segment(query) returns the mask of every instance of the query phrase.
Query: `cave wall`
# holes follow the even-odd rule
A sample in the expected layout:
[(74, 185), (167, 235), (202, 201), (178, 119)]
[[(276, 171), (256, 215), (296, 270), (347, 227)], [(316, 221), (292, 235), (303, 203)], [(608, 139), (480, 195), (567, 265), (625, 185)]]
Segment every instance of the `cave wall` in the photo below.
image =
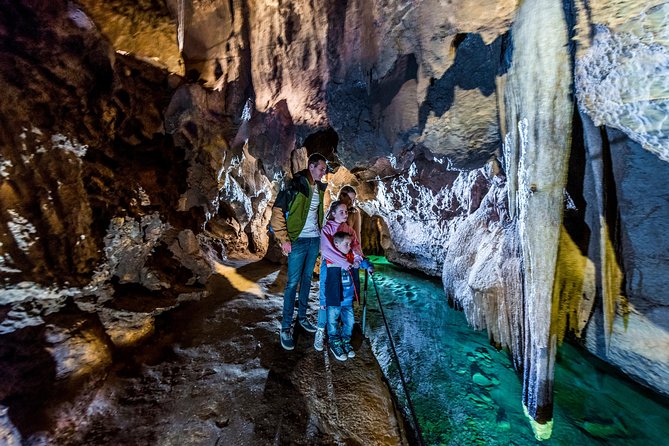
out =
[[(249, 1), (231, 1), (186, 7), (183, 21), (185, 62), (204, 84), (224, 92), (231, 103), (252, 98), (257, 111), (268, 112), (284, 102), (301, 139), (316, 129), (331, 127), (339, 135), (338, 158), (350, 168), (367, 165), (370, 157), (398, 154), (410, 143), (423, 143), (437, 154), (448, 155), (458, 165), (479, 167), (499, 146), (494, 77), (505, 33), (517, 4), (511, 1), (463, 2), (454, 5), (430, 0), (412, 6), (394, 1), (316, 3), (304, 2), (272, 3)], [(469, 111), (466, 127), (458, 110)], [(168, 2), (171, 10), (177, 11), (179, 2)]]
[(667, 295), (660, 272), (669, 266), (665, 233), (667, 214), (666, 176), (669, 144), (665, 129), (669, 83), (664, 75), (669, 69), (666, 19), (668, 10), (666, 2), (627, 2), (618, 3), (596, 2), (591, 5), (591, 18), (580, 22), (579, 36), (590, 35), (580, 47), (576, 58), (575, 89), (581, 114), (585, 115), (584, 130), (590, 169), (584, 174), (585, 190), (590, 197), (588, 205), (595, 209), (586, 219), (594, 240), (587, 252), (597, 267), (596, 287), (601, 298), (588, 326), (584, 343), (592, 353), (618, 366), (630, 376), (661, 393), (669, 395), (666, 348), (668, 332), (665, 318)]
[[(613, 226), (615, 230), (611, 237), (616, 261), (615, 267), (619, 269), (620, 287), (607, 303), (603, 300), (593, 314), (583, 338), (584, 345), (597, 356), (620, 367), (623, 371), (637, 380), (665, 395), (669, 395), (668, 387), (669, 381), (669, 356), (665, 347), (669, 341), (669, 330), (667, 314), (669, 301), (664, 272), (669, 264), (667, 254), (666, 234), (669, 208), (667, 204), (667, 176), (669, 164), (650, 151), (644, 150), (640, 143), (631, 140), (620, 130), (608, 128), (603, 136), (608, 143), (608, 149), (604, 153), (609, 159), (611, 194), (615, 194), (615, 200), (607, 204), (614, 207)], [(600, 247), (589, 254), (601, 268)], [(591, 228), (601, 227), (597, 216), (589, 222)], [(592, 176), (586, 176), (586, 180), (592, 181)]]
[(272, 193), (264, 178), (257, 177), (257, 161), (246, 154), (243, 142), (231, 147), (238, 130), (239, 116), (226, 115), (223, 94), (191, 84), (159, 65), (114, 49), (87, 12), (71, 2), (0, 2), (0, 88), (3, 93), (0, 122), (0, 373), (5, 379), (0, 394), (3, 432), (22, 420), (34, 420), (18, 428), (28, 439), (34, 431), (54, 427), (65, 430), (77, 425), (95, 396), (95, 386), (103, 379), (118, 351), (141, 342), (153, 333), (155, 317), (186, 300), (199, 298), (216, 262), (235, 251), (249, 252), (250, 238), (261, 250), (267, 239), (265, 228), (267, 203)]

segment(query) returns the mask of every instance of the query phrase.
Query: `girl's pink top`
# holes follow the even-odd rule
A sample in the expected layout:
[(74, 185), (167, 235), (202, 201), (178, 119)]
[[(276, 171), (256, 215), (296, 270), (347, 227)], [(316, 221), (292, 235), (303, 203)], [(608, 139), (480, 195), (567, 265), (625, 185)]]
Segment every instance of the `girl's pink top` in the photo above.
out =
[(338, 223), (333, 220), (328, 220), (322, 229), (320, 244), (322, 258), (328, 260), (335, 266), (348, 269), (351, 265), (343, 254), (335, 247), (333, 238), (335, 233), (340, 232), (346, 232), (352, 236), (351, 248), (354, 254), (354, 258), (356, 262), (362, 262), (363, 256), (361, 246), (356, 233), (346, 222), (342, 223)]

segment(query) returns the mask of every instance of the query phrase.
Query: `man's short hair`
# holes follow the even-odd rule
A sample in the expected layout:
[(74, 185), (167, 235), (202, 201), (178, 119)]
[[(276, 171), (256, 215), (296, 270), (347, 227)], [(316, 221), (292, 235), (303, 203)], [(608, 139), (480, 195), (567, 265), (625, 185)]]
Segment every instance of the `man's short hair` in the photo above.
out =
[(321, 161), (327, 165), (327, 161), (325, 157), (322, 154), (318, 153), (314, 153), (308, 157), (308, 166), (316, 165)]
[(333, 242), (336, 244), (340, 243), (346, 239), (352, 239), (352, 235), (347, 232), (339, 231), (334, 234), (333, 238)]

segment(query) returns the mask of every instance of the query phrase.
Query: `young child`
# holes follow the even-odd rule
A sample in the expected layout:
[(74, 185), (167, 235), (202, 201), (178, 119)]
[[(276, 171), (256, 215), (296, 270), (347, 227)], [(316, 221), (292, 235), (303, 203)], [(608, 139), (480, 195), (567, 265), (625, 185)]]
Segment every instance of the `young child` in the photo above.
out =
[[(326, 270), (325, 291), (327, 310), (327, 325), (330, 350), (337, 360), (344, 361), (348, 358), (352, 358), (356, 355), (350, 343), (354, 321), (353, 302), (358, 299), (360, 287), (357, 268), (353, 268), (351, 263), (348, 268), (337, 267), (326, 259)], [(333, 238), (334, 246), (342, 255), (347, 256), (352, 263), (354, 255), (351, 250), (353, 239), (352, 235), (347, 232), (340, 232), (334, 234)], [(342, 327), (338, 328), (341, 320)]]
[[(319, 307), (317, 329), (314, 342), (314, 347), (318, 352), (323, 350), (324, 335), (327, 322), (325, 289), (326, 287), (325, 281), (327, 274), (326, 262), (329, 261), (331, 265), (341, 268), (348, 269), (354, 262), (357, 267), (363, 258), (357, 235), (353, 229), (347, 225), (348, 210), (348, 206), (344, 203), (340, 201), (333, 201), (326, 216), (327, 220), (322, 229), (320, 245), (321, 251), (320, 286)], [(349, 261), (345, 255), (335, 248), (333, 241), (333, 237), (335, 233), (340, 231), (350, 234), (352, 238), (351, 246), (353, 253), (353, 261)]]

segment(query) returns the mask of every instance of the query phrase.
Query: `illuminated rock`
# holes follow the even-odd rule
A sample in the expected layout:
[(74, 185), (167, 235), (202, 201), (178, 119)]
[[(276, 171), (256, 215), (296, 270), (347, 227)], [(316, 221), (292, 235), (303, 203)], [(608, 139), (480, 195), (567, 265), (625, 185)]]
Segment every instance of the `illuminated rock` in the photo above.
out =
[(518, 229), (523, 266), (523, 281), (522, 330), (524, 334), (522, 351), (523, 391), (523, 404), (534, 422), (533, 428), (538, 439), (549, 438), (553, 411), (552, 407), (553, 367), (557, 345), (557, 336), (552, 327), (553, 287), (564, 202), (564, 189), (566, 184), (572, 122), (573, 104), (570, 97), (571, 71), (568, 48), (569, 33), (562, 5), (558, 1), (522, 4), (512, 30), (514, 44), (512, 65), (509, 69), (504, 89), (506, 128), (512, 138), (505, 138), (504, 154), (507, 171), (518, 172), (509, 176), (507, 186), (511, 192), (509, 206), (512, 210), (511, 215), (517, 215)]
[(180, 55), (177, 38), (177, 23), (171, 15), (169, 9), (158, 7), (159, 3), (148, 2), (140, 4), (121, 1), (104, 2), (86, 1), (80, 2), (85, 12), (81, 11), (77, 14), (88, 14), (89, 18), (109, 41), (116, 51), (130, 54), (148, 63), (167, 69), (171, 72), (181, 75), (185, 73), (184, 63)]

